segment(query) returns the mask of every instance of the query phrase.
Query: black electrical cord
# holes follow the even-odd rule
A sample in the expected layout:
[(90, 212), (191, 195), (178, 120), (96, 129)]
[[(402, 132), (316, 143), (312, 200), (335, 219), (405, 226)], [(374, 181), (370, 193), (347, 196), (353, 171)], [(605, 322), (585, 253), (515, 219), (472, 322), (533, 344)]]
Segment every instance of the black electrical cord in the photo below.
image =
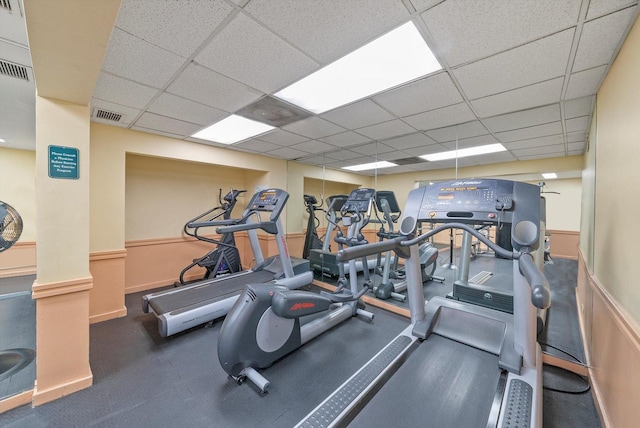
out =
[[(578, 395), (583, 394), (587, 392), (591, 389), (590, 383), (587, 377), (580, 375), (562, 367), (552, 366), (558, 369), (566, 372), (578, 378), (583, 381), (586, 386), (580, 390), (575, 391), (571, 390), (566, 390), (549, 387), (543, 385), (543, 389), (555, 392), (569, 394), (574, 395)], [(538, 341), (540, 345), (546, 347), (551, 348), (560, 352), (568, 356), (581, 366), (586, 367), (585, 363), (580, 360), (579, 358), (572, 354), (559, 348), (549, 344), (542, 341)], [(543, 352), (547, 355), (553, 355), (546, 352)], [(549, 365), (545, 363), (544, 365)]]

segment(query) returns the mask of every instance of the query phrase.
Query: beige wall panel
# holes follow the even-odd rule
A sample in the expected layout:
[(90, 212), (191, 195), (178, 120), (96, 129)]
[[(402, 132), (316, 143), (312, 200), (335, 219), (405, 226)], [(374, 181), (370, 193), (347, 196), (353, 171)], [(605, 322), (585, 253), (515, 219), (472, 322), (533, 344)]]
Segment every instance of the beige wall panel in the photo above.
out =
[(579, 233), (577, 232), (558, 230), (548, 230), (546, 231), (551, 234), (551, 256), (576, 260), (578, 259), (578, 253)]
[(621, 306), (633, 316), (636, 322), (640, 323), (640, 290), (635, 279), (640, 277), (640, 264), (631, 261), (638, 252), (640, 229), (635, 227), (634, 213), (640, 212), (640, 200), (637, 189), (640, 178), (638, 163), (640, 156), (640, 77), (640, 19), (634, 25), (598, 93), (597, 102), (597, 137), (595, 194), (594, 275)]
[(115, 318), (126, 316), (127, 312), (127, 308), (124, 304), (125, 274), (125, 266), (126, 250), (113, 250), (115, 251), (95, 252), (91, 253), (90, 258), (90, 269), (93, 279), (93, 287), (90, 293), (90, 309), (89, 314), (91, 323), (99, 322)]
[[(36, 244), (34, 241), (28, 242), (21, 242), (19, 241), (8, 250), (0, 253), (0, 278), (19, 276), (26, 275), (31, 275), (36, 273)], [(2, 291), (0, 287), (0, 295)]]

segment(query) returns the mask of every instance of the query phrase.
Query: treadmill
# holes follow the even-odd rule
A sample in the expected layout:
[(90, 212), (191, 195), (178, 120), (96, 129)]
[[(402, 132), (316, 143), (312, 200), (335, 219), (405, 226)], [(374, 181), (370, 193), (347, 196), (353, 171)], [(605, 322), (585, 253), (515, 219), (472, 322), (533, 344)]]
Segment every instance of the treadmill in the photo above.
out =
[[(290, 257), (280, 216), (289, 197), (286, 191), (273, 188), (257, 192), (252, 198), (240, 219), (215, 220), (193, 226), (218, 226), (215, 233), (222, 234), (246, 231), (256, 264), (252, 269), (200, 281), (168, 290), (148, 294), (142, 297), (143, 313), (153, 313), (157, 317), (159, 333), (164, 338), (226, 315), (247, 284), (278, 284), (294, 289), (310, 284), (314, 278), (307, 260)], [(265, 259), (261, 249), (257, 232), (258, 229), (275, 236), (279, 254)], [(261, 215), (269, 218), (264, 220)]]
[[(363, 426), (392, 426), (401, 421), (404, 426), (472, 427), (542, 427), (542, 353), (536, 341), (536, 308), (548, 308), (550, 301), (549, 285), (532, 256), (540, 243), (541, 205), (538, 186), (512, 181), (488, 179), (471, 179), (438, 183), (413, 190), (409, 194), (400, 228), (401, 236), (391, 240), (341, 250), (337, 258), (342, 261), (392, 249), (405, 259), (411, 324), (300, 422), (298, 427)], [(513, 260), (514, 314), (440, 297), (424, 302), (418, 251), (419, 245), (438, 232), (453, 228), (468, 231), (502, 257)], [(508, 251), (487, 239), (472, 226), (481, 224), (510, 225), (513, 250)], [(419, 222), (444, 223), (425, 234), (414, 236)]]

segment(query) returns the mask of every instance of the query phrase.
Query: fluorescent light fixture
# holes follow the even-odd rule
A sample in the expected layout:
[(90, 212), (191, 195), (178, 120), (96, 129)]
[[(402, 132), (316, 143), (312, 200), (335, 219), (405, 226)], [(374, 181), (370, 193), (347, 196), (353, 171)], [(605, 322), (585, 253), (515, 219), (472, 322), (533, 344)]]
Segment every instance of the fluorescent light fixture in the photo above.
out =
[(541, 173), (542, 177), (546, 179), (554, 179), (558, 178), (557, 174), (555, 173)]
[(397, 166), (397, 164), (386, 161), (379, 161), (377, 162), (350, 166), (348, 167), (341, 168), (352, 171), (359, 171), (385, 168)]
[(235, 115), (232, 115), (192, 135), (193, 138), (201, 139), (224, 144), (232, 144), (246, 139), (276, 129), (266, 124)]
[(442, 68), (411, 20), (405, 24), (278, 92), (275, 96), (314, 113), (318, 114), (363, 98), (431, 73)]
[(474, 147), (450, 151), (431, 154), (419, 156), (419, 157), (428, 161), (438, 161), (459, 158), (479, 155), (505, 151), (507, 149), (501, 144), (497, 143), (488, 145)]

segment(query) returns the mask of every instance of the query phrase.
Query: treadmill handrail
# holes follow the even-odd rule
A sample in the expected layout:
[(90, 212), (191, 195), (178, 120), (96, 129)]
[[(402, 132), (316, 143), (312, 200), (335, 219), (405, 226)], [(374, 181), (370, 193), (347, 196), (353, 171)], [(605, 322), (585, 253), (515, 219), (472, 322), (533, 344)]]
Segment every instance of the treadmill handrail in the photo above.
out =
[(273, 221), (263, 221), (265, 222), (249, 223), (235, 224), (227, 226), (223, 226), (216, 229), (216, 233), (220, 234), (257, 229), (261, 229), (268, 233), (272, 234), (276, 234), (278, 232), (276, 223)]
[(540, 270), (529, 252), (508, 251), (487, 238), (478, 230), (466, 224), (460, 223), (448, 223), (437, 227), (419, 236), (410, 239), (406, 236), (402, 236), (385, 241), (341, 249), (337, 255), (337, 260), (342, 262), (357, 258), (392, 250), (396, 251), (399, 255), (405, 254), (404, 248), (423, 243), (432, 236), (444, 230), (451, 229), (460, 229), (468, 232), (490, 248), (498, 255), (506, 259), (517, 259), (519, 263), (519, 270), (526, 279), (531, 288), (531, 300), (533, 305), (541, 310), (550, 307), (550, 290), (548, 282)]

